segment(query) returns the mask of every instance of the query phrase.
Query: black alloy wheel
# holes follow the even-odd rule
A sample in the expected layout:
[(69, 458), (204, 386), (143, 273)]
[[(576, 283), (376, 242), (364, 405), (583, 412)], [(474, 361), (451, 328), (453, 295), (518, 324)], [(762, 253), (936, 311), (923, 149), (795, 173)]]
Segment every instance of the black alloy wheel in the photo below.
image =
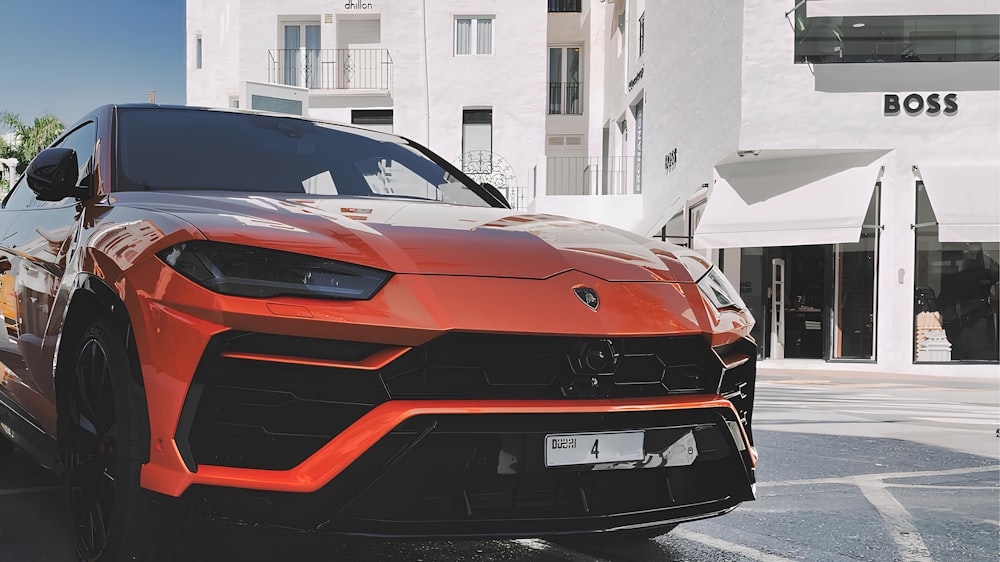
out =
[(115, 484), (119, 472), (117, 459), (121, 428), (118, 423), (111, 368), (104, 343), (91, 334), (81, 346), (73, 372), (70, 401), (68, 405), (69, 429), (66, 463), (66, 480), (72, 519), (76, 530), (78, 551), (83, 558), (89, 560), (98, 559), (105, 550), (112, 529), (115, 500)]
[(165, 526), (151, 514), (151, 492), (139, 488), (140, 469), (149, 448), (142, 388), (133, 379), (125, 338), (117, 327), (106, 319), (98, 319), (84, 331), (64, 375), (69, 377), (60, 407), (60, 423), (59, 436), (64, 466), (64, 482), (76, 538), (76, 550), (80, 559), (89, 562), (101, 562), (169, 559), (169, 549), (162, 548), (159, 531)]

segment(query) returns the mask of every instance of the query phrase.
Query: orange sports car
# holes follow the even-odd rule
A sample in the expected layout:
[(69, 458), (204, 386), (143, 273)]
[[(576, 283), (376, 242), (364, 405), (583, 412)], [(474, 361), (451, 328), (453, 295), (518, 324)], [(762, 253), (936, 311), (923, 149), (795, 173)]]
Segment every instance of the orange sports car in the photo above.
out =
[(535, 537), (596, 534), (633, 540), (665, 533), (678, 523), (725, 513), (754, 496), (756, 455), (751, 433), (756, 347), (749, 334), (754, 319), (723, 275), (694, 252), (597, 224), (512, 210), (499, 190), (471, 179), (424, 147), (398, 136), (296, 117), (154, 105), (98, 107), (32, 160), (0, 208), (0, 299), (7, 335), (0, 343), (0, 457), (16, 444), (64, 477), (81, 557), (87, 560), (141, 559), (163, 511), (185, 510), (187, 521), (216, 519), (329, 533), (392, 537)]

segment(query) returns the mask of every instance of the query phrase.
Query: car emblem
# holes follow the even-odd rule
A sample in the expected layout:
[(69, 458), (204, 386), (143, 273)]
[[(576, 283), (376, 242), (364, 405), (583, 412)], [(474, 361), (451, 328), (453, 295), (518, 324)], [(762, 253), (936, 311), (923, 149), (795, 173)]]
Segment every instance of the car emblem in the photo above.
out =
[(578, 287), (573, 289), (575, 294), (581, 301), (592, 309), (597, 310), (599, 303), (599, 299), (597, 293), (593, 289), (584, 287)]

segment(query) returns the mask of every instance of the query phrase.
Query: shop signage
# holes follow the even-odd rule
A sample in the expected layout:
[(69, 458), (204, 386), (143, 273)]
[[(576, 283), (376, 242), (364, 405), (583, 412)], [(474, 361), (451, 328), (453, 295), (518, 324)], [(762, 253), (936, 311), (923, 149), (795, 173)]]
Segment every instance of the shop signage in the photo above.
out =
[(673, 150), (665, 155), (664, 163), (666, 172), (669, 173), (673, 171), (677, 165), (678, 149), (674, 148)]
[(643, 112), (644, 104), (641, 99), (635, 106), (636, 135), (635, 138), (635, 180), (634, 193), (642, 193), (642, 161), (643, 139)]
[(631, 91), (638, 82), (642, 79), (644, 72), (644, 67), (640, 68), (636, 75), (630, 81), (627, 86), (627, 91)]
[(958, 112), (957, 93), (951, 93), (943, 95), (936, 93), (929, 94), (925, 97), (920, 94), (914, 93), (901, 98), (899, 94), (884, 94), (884, 114), (889, 115), (898, 115), (902, 110), (911, 116), (923, 113), (934, 115), (941, 113), (951, 115)]
[(371, 2), (366, 2), (360, 1), (356, 2), (352, 1), (345, 2), (344, 8), (348, 10), (370, 10), (374, 7)]

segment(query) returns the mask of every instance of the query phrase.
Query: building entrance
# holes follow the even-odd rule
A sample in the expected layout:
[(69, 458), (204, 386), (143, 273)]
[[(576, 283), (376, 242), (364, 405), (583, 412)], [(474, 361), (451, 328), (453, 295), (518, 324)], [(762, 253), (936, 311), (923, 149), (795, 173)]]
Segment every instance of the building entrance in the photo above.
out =
[(829, 288), (832, 284), (831, 270), (833, 245), (756, 248), (742, 248), (740, 263), (740, 291), (756, 320), (752, 335), (758, 343), (759, 359), (809, 358), (814, 359), (829, 358), (827, 342), (829, 330)]
[(762, 254), (771, 267), (769, 318), (771, 322), (769, 333), (770, 358), (805, 358), (818, 359), (825, 358), (826, 327), (823, 313), (827, 303), (826, 284), (830, 250), (828, 246), (768, 247)]

